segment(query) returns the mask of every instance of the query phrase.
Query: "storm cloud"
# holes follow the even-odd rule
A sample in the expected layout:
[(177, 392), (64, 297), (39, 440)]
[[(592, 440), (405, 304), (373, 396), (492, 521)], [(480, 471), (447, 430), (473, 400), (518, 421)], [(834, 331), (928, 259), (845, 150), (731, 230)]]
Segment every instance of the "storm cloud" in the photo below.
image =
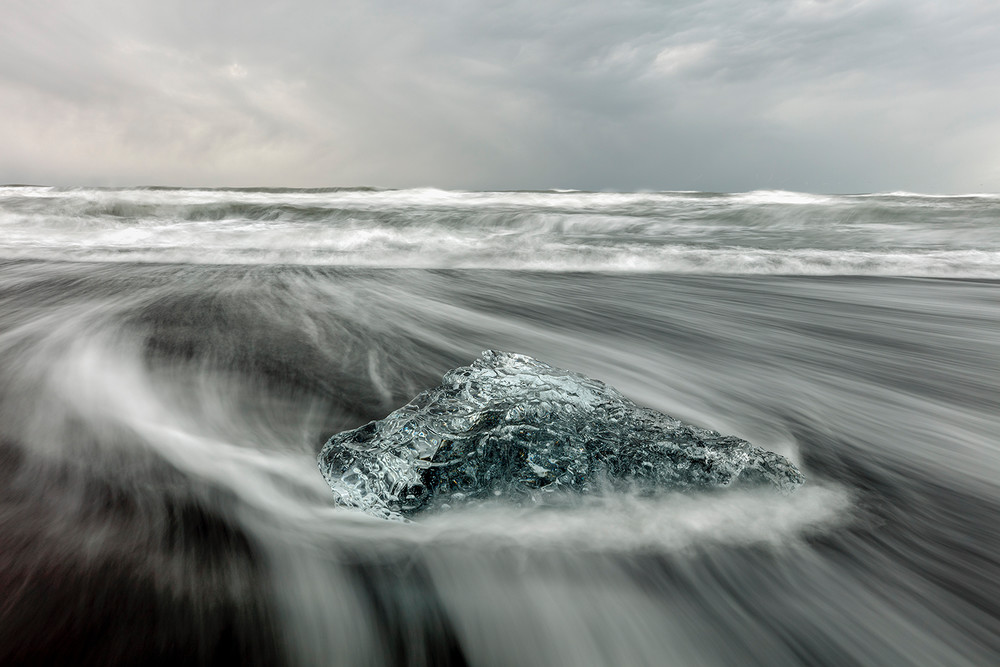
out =
[(986, 1), (853, 0), (618, 2), (547, 0), (469, 3), (456, 0), (378, 0), (329, 2), (193, 1), (10, 0), (0, 12), (0, 181), (84, 185), (430, 186), (460, 188), (694, 189), (724, 191), (775, 188), (820, 192), (907, 190), (934, 192), (997, 191), (1000, 185), (1000, 5)]

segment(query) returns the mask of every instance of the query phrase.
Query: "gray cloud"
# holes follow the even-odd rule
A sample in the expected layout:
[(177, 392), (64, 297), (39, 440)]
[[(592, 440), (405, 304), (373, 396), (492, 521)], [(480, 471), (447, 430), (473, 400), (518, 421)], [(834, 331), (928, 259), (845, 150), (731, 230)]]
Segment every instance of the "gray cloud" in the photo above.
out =
[(1000, 190), (1000, 11), (991, 1), (851, 0), (616, 2), (550, 0), (469, 3), (456, 0), (386, 0), (276, 3), (179, 0), (171, 3), (60, 0), (42, 3), (13, 0), (0, 13), (0, 169), (0, 181), (72, 184), (327, 185), (439, 186), (476, 188), (707, 189), (783, 188), (816, 191), (916, 190), (939, 191)]

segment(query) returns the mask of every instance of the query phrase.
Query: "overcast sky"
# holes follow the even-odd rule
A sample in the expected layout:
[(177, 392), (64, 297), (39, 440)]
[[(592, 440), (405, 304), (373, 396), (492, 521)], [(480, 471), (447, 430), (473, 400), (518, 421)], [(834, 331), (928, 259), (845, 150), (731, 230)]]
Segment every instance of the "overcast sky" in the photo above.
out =
[(743, 190), (773, 188), (818, 192), (888, 191), (1000, 192), (1000, 3), (993, 0), (521, 0), (493, 1), (451, 0), (5, 0), (0, 7), (0, 182), (88, 185), (427, 186), (484, 189), (542, 188)]

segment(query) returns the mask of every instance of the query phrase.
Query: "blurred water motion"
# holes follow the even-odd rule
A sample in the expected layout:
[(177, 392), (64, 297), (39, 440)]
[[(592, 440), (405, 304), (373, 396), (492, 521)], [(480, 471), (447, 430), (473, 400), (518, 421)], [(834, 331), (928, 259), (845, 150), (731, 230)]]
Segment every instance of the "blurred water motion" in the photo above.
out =
[[(1000, 302), (994, 282), (973, 279), (572, 273), (482, 270), (321, 268), (301, 265), (85, 262), (10, 260), (0, 266), (0, 664), (214, 663), (388, 665), (833, 665), (856, 664), (981, 665), (998, 662), (1000, 467)], [(733, 434), (793, 459), (809, 481), (788, 497), (749, 491), (642, 498), (622, 494), (560, 510), (507, 507), (437, 513), (413, 524), (392, 524), (337, 506), (315, 463), (317, 450), (331, 434), (384, 416), (439, 380), (443, 373), (492, 348), (520, 352), (607, 382), (636, 402), (701, 426)]]

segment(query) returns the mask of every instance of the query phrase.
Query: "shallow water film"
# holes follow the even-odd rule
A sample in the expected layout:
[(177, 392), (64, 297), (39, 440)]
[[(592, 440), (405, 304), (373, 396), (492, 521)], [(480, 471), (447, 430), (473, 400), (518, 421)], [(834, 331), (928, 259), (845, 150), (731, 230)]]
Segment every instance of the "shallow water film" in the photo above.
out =
[[(585, 193), (479, 193), (483, 209), (456, 193), (358, 192), (47, 191), (9, 188), (0, 193), (0, 336), (0, 664), (495, 665), (982, 665), (998, 663), (1000, 584), (1000, 294), (994, 281), (997, 202), (982, 199), (938, 200), (901, 195), (821, 201), (785, 192), (738, 195), (596, 195)], [(509, 503), (466, 504), (390, 522), (337, 504), (315, 461), (330, 436), (383, 418), (489, 349), (515, 351), (602, 381), (635, 403), (787, 457), (807, 478), (792, 494), (753, 488), (648, 494), (616, 489), (555, 506)], [(407, 224), (442, 230), (437, 265), (396, 261), (405, 256), (433, 264), (425, 249), (406, 246)], [(677, 257), (724, 267), (734, 254), (756, 258), (751, 271), (687, 270)], [(531, 240), (562, 247), (568, 268), (544, 267)], [(219, 254), (199, 258), (196, 241), (215, 229)], [(514, 224), (526, 216), (551, 223), (540, 237)], [(360, 247), (331, 261), (323, 248), (349, 240)], [(633, 247), (646, 264), (608, 267)], [(270, 233), (284, 241), (283, 259), (264, 253)], [(696, 228), (714, 225), (726, 242), (712, 246)], [(493, 252), (513, 232), (522, 255)], [(786, 230), (811, 228), (827, 222), (798, 243)], [(844, 249), (855, 228), (859, 250)]]

